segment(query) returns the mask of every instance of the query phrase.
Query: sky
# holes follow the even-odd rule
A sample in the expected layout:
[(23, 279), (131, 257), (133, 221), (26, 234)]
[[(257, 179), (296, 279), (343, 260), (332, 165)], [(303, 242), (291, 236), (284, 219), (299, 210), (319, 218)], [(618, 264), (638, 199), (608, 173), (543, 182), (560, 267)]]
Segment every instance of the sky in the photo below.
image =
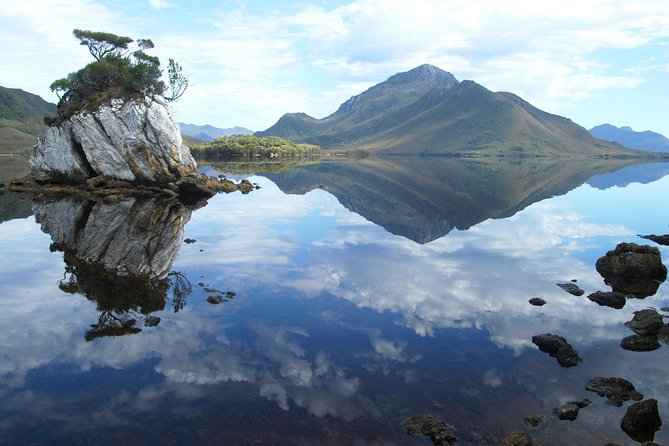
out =
[(86, 0), (33, 0), (29, 2), (0, 0), (0, 51), (2, 63), (0, 86), (23, 89), (55, 103), (58, 97), (48, 89), (51, 82), (81, 68), (93, 59), (72, 35), (74, 28), (109, 32), (137, 39), (150, 38), (156, 47), (149, 51), (166, 65), (170, 57), (179, 63), (190, 82), (187, 92), (173, 107), (177, 121), (225, 128), (242, 126), (255, 131), (267, 129), (286, 112), (304, 112), (319, 119), (333, 113), (342, 102), (397, 73), (428, 63), (451, 73), (459, 80), (471, 79), (490, 90), (513, 92), (540, 109), (566, 117), (587, 128), (604, 123), (669, 134), (669, 0), (563, 0), (548, 2), (529, 0), (400, 0), (282, 1), (250, 0), (223, 1), (139, 0), (118, 1)]

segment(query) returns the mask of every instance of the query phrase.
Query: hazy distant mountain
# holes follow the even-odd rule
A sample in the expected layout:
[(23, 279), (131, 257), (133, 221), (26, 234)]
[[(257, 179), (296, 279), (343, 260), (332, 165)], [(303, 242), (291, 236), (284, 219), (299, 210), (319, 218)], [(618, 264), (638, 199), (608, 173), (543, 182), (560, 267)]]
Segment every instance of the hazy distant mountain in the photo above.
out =
[(502, 157), (409, 157), (373, 157), (352, 161), (332, 161), (300, 166), (278, 173), (259, 173), (274, 181), (284, 193), (303, 194), (315, 189), (323, 189), (334, 195), (343, 206), (391, 232), (422, 244), (442, 237), (455, 228), (465, 230), (490, 218), (506, 218), (540, 200), (565, 193), (579, 186), (593, 175), (614, 171), (638, 161), (631, 159), (605, 159), (593, 158), (578, 159), (539, 157), (510, 158)]
[(504, 153), (542, 155), (639, 155), (621, 146), (595, 138), (587, 130), (568, 119), (541, 111), (519, 97), (510, 93), (500, 92), (494, 93), (472, 81), (457, 81), (453, 75), (431, 65), (423, 65), (410, 71), (397, 74), (343, 103), (335, 113), (323, 119), (315, 119), (303, 113), (287, 113), (272, 127), (255, 135), (262, 136), (275, 135), (296, 141), (317, 144), (324, 148), (361, 149), (390, 154), (495, 154)]
[(196, 138), (203, 141), (211, 141), (217, 137), (228, 136), (235, 134), (240, 134), (249, 135), (254, 132), (250, 130), (242, 127), (225, 128), (227, 129), (218, 128), (210, 125), (200, 125), (180, 123), (179, 124), (182, 134)]
[(36, 143), (36, 138), (45, 128), (44, 117), (56, 115), (57, 105), (47, 102), (38, 96), (19, 89), (0, 87), (0, 153), (22, 152), (29, 149)]
[(616, 142), (630, 148), (655, 152), (669, 152), (669, 139), (661, 134), (650, 131), (637, 132), (628, 126), (624, 126), (620, 128), (609, 124), (603, 124), (590, 129), (590, 133), (602, 140)]

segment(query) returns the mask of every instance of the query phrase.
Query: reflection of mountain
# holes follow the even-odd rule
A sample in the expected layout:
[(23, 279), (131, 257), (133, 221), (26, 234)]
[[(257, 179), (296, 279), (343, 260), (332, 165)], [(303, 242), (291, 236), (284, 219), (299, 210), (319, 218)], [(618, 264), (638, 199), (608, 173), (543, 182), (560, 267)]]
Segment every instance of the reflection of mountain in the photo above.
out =
[(598, 189), (603, 190), (615, 186), (624, 187), (632, 183), (648, 184), (658, 180), (669, 174), (669, 163), (658, 163), (654, 164), (647, 164), (626, 166), (623, 168), (614, 172), (605, 173), (594, 176), (587, 181), (588, 184)]
[(14, 219), (23, 218), (32, 215), (31, 204), (32, 206), (32, 201), (24, 196), (10, 192), (0, 190), (0, 223)]
[(101, 315), (98, 322), (86, 335), (87, 341), (102, 336), (115, 336), (136, 333), (142, 330), (134, 326), (138, 319), (143, 320), (145, 326), (155, 326), (161, 320), (148, 314), (163, 309), (166, 301), (166, 293), (170, 285), (175, 286), (175, 300), (178, 288), (182, 294), (190, 291), (190, 287), (178, 273), (171, 272), (172, 265), (182, 243), (184, 225), (190, 218), (191, 210), (176, 200), (164, 200), (129, 197), (123, 197), (112, 203), (79, 199), (73, 195), (59, 200), (45, 202), (35, 201), (33, 211), (44, 232), (50, 234), (53, 241), (50, 249), (64, 252), (65, 275), (58, 285), (64, 292), (79, 293), (96, 302)]
[(593, 175), (619, 169), (631, 161), (586, 159), (575, 161), (534, 158), (527, 159), (485, 158), (470, 159), (443, 157), (396, 157), (390, 158), (374, 158), (349, 162), (325, 162), (280, 173), (266, 175), (286, 193), (304, 193), (318, 187), (333, 193), (345, 207), (382, 226), (391, 233), (404, 236), (419, 243), (426, 243), (441, 237), (455, 228), (464, 230), (487, 219), (508, 217), (533, 203), (552, 196), (563, 194), (580, 185)]

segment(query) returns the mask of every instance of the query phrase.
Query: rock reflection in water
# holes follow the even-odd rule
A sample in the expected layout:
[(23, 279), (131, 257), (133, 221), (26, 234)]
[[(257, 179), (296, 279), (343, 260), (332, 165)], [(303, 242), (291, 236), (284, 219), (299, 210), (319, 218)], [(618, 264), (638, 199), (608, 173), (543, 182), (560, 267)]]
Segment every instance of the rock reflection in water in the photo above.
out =
[(175, 200), (126, 197), (104, 201), (97, 201), (69, 196), (55, 201), (34, 201), (33, 211), (42, 230), (52, 237), (51, 251), (63, 251), (66, 268), (58, 288), (67, 293), (80, 293), (96, 303), (100, 315), (98, 320), (85, 335), (87, 341), (104, 336), (120, 336), (142, 332), (137, 323), (141, 321), (146, 328), (159, 325), (160, 319), (150, 314), (164, 309), (168, 290), (172, 288), (175, 312), (183, 307), (192, 287), (184, 275), (170, 271), (182, 242), (184, 225), (189, 221), (192, 209)]

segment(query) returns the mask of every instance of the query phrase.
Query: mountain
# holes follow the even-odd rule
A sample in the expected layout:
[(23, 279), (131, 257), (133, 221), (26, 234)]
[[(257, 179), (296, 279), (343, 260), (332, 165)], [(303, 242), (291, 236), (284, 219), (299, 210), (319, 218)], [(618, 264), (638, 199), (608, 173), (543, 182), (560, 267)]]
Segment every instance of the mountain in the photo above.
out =
[(281, 117), (277, 123), (265, 131), (257, 132), (257, 136), (278, 136), (298, 142), (317, 144), (324, 148), (359, 149), (387, 154), (506, 154), (539, 155), (638, 156), (638, 152), (634, 152), (617, 144), (603, 141), (592, 136), (587, 130), (568, 119), (541, 111), (514, 94), (503, 92), (492, 92), (470, 80), (460, 82), (451, 74), (431, 65), (423, 65), (404, 73), (399, 73), (344, 102), (335, 113), (322, 119), (316, 119), (303, 113), (289, 113)]
[(592, 135), (603, 140), (608, 141), (616, 142), (633, 149), (655, 152), (669, 152), (669, 139), (661, 134), (650, 131), (635, 132), (632, 128), (625, 126), (619, 128), (609, 124), (602, 124), (589, 130)]
[(229, 136), (235, 134), (240, 134), (249, 135), (254, 132), (250, 130), (242, 127), (236, 127), (223, 129), (208, 125), (200, 125), (179, 123), (181, 130), (184, 135), (190, 136), (202, 141), (208, 142), (218, 137), (225, 136)]
[(44, 100), (38, 96), (19, 89), (0, 87), (0, 153), (15, 153), (29, 150), (35, 143), (36, 137), (46, 128), (43, 117), (56, 115), (57, 106)]
[(408, 157), (372, 157), (351, 161), (328, 161), (297, 167), (277, 173), (258, 173), (272, 180), (284, 193), (303, 194), (315, 189), (325, 190), (335, 196), (343, 206), (391, 232), (422, 244), (441, 238), (454, 229), (465, 230), (488, 219), (506, 218), (534, 203), (550, 197), (564, 194), (582, 184), (592, 176), (614, 171), (640, 161), (633, 159), (524, 157), (520, 158), (498, 157)]

